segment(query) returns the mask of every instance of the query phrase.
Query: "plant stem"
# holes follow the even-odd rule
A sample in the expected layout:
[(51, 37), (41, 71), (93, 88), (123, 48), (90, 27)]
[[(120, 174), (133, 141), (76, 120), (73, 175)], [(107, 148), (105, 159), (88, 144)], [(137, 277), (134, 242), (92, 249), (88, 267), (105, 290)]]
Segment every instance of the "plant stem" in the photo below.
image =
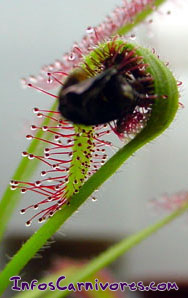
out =
[[(78, 282), (84, 281), (92, 275), (101, 269), (105, 267), (114, 261), (120, 256), (131, 249), (133, 247), (140, 243), (151, 235), (153, 234), (166, 225), (185, 212), (188, 208), (188, 203), (185, 203), (182, 207), (171, 213), (171, 214), (155, 224), (148, 227), (135, 234), (132, 235), (127, 238), (124, 239), (115, 245), (110, 248), (93, 260), (87, 265), (77, 273), (73, 276), (71, 278), (71, 282), (75, 283)], [(66, 291), (62, 293), (58, 293), (60, 294), (55, 296), (53, 294), (48, 297), (53, 298), (58, 298), (67, 296), (69, 292), (67, 291)]]
[[(152, 235), (166, 225), (171, 222), (179, 216), (183, 214), (188, 208), (188, 202), (181, 206), (181, 207), (174, 211), (172, 213), (156, 223), (122, 240), (104, 252), (90, 262), (82, 268), (76, 271), (76, 273), (71, 273), (71, 276), (69, 276), (65, 272), (59, 272), (59, 275), (55, 274), (49, 277), (45, 280), (44, 278), (41, 282), (47, 283), (51, 280), (55, 285), (58, 276), (64, 275), (68, 276), (64, 282), (61, 283), (61, 287), (67, 285), (71, 282), (76, 286), (76, 282), (83, 282), (90, 279), (91, 275), (97, 273), (101, 269), (112, 263), (114, 261), (119, 257), (130, 250), (133, 247), (137, 245), (147, 238)], [(58, 289), (54, 292), (46, 292), (45, 295), (46, 298), (60, 298), (65, 297), (71, 293), (67, 290), (60, 292)], [(41, 291), (36, 290), (31, 293), (33, 298), (43, 296)], [(16, 296), (18, 298), (28, 298), (30, 293), (30, 292), (26, 293), (22, 293)]]

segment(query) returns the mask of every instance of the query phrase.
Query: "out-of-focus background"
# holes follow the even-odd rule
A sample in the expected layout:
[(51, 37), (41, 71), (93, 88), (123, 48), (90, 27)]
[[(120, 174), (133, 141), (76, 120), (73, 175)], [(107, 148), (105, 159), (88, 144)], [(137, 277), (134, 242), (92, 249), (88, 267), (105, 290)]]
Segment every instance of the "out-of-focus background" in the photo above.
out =
[[(164, 215), (163, 211), (151, 206), (151, 200), (165, 194), (171, 194), (181, 191), (188, 190), (188, 131), (187, 126), (188, 112), (187, 107), (188, 87), (188, 3), (184, 1), (168, 1), (160, 11), (149, 17), (149, 21), (132, 31), (137, 35), (134, 42), (139, 43), (146, 47), (155, 48), (157, 52), (164, 61), (168, 61), (177, 79), (183, 81), (181, 92), (181, 102), (185, 105), (185, 109), (180, 109), (174, 122), (164, 134), (154, 141), (137, 152), (100, 190), (97, 194), (97, 201), (88, 200), (86, 204), (64, 226), (57, 235), (59, 240), (73, 244), (72, 249), (76, 252), (75, 244), (85, 243), (82, 252), (89, 253), (88, 241), (92, 242), (91, 248), (99, 242), (102, 247), (123, 237), (139, 230), (156, 221)], [(0, 180), (0, 195), (3, 193), (21, 157), (21, 153), (29, 143), (25, 138), (31, 124), (35, 121), (32, 111), (33, 107), (47, 108), (51, 106), (52, 98), (29, 89), (23, 90), (20, 86), (19, 78), (38, 73), (41, 66), (52, 62), (70, 49), (74, 41), (79, 41), (89, 25), (97, 25), (117, 5), (121, 4), (121, 0), (69, 1), (50, 0), (17, 1), (3, 0), (0, 5), (0, 27), (1, 53), (0, 58), (1, 72), (1, 79), (0, 98), (1, 102), (0, 119), (0, 133), (1, 137), (0, 156), (1, 175)], [(145, 241), (123, 257), (117, 268), (118, 278), (132, 281), (170, 280), (188, 284), (188, 260), (187, 256), (188, 238), (188, 216), (185, 215)], [(38, 227), (38, 223), (33, 223), (30, 228), (25, 227), (26, 217), (19, 215), (19, 209), (30, 204), (31, 195), (23, 197), (10, 222), (6, 236), (7, 242), (1, 257), (1, 264), (8, 260), (9, 248), (16, 243), (16, 239), (23, 239), (34, 232)], [(135, 292), (134, 297), (140, 297), (140, 293)], [(134, 293), (127, 293), (132, 297)]]

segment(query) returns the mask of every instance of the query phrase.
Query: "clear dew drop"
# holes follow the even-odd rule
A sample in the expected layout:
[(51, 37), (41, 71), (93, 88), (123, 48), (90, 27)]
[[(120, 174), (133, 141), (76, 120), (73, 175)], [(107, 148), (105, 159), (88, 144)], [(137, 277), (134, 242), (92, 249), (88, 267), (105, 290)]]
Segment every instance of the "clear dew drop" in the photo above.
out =
[(26, 227), (32, 226), (31, 225), (32, 222), (30, 220), (25, 223)]
[(94, 33), (94, 28), (90, 26), (88, 26), (86, 30), (87, 35), (88, 34), (90, 34)]
[(38, 113), (37, 116), (38, 118), (42, 118), (43, 116), (43, 114), (42, 113)]
[(13, 185), (9, 188), (12, 190), (16, 190), (17, 188), (17, 187)]
[(23, 152), (22, 153), (22, 157), (27, 157), (28, 155), (29, 154), (25, 151)]
[(26, 135), (26, 139), (29, 140), (30, 140), (34, 137), (31, 135)]
[(56, 170), (60, 168), (58, 164), (54, 164), (53, 163), (52, 168)]
[(39, 111), (40, 110), (36, 107), (34, 108), (33, 109), (33, 113), (38, 113)]
[(53, 82), (53, 80), (51, 76), (48, 76), (47, 82), (48, 84), (52, 84)]
[(133, 32), (130, 36), (131, 41), (132, 40), (135, 40), (136, 38), (136, 34), (134, 33)]
[(44, 151), (44, 153), (47, 153), (51, 150), (49, 148), (45, 148)]
[(47, 174), (46, 171), (42, 171), (41, 174), (41, 176), (45, 176)]
[(46, 218), (44, 217), (42, 217), (38, 219), (38, 223), (43, 223), (44, 222)]
[(39, 180), (35, 182), (35, 186), (40, 186), (41, 184), (41, 180), (40, 182)]
[(75, 53), (72, 52), (69, 56), (68, 59), (70, 61), (74, 61), (76, 57)]
[(44, 132), (48, 130), (48, 126), (43, 126), (42, 129)]
[(33, 160), (35, 158), (33, 154), (29, 154), (28, 157), (28, 159)]
[(62, 203), (62, 199), (61, 199), (57, 202), (58, 206), (61, 206)]
[(60, 137), (61, 136), (55, 135), (54, 139), (55, 141), (59, 141)]
[(10, 185), (14, 186), (18, 186), (19, 182), (15, 180), (11, 180), (10, 183)]
[(34, 125), (31, 125), (31, 130), (36, 130), (38, 128)]
[(21, 209), (20, 212), (21, 215), (25, 214), (26, 210), (25, 209)]

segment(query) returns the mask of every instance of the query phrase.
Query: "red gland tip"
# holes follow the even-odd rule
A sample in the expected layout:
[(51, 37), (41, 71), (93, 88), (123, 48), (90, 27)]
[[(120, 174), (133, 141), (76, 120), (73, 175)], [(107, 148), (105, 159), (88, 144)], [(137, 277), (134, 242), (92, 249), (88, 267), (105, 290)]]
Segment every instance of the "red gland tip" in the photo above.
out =
[(25, 224), (27, 227), (31, 226), (31, 222), (32, 223), (29, 219)]
[(31, 139), (34, 137), (31, 135), (26, 135), (26, 139), (30, 140)]

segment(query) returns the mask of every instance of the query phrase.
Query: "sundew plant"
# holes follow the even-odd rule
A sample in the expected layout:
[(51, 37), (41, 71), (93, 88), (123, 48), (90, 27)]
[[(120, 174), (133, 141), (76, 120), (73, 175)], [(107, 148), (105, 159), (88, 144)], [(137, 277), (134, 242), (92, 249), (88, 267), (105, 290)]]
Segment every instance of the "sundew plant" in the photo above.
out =
[[(75, 42), (69, 53), (64, 54), (63, 58), (43, 68), (38, 76), (31, 76), (22, 80), (22, 86), (30, 88), (34, 95), (35, 90), (45, 94), (47, 99), (53, 102), (51, 109), (34, 107), (33, 111), (38, 120), (31, 127), (31, 131), (26, 137), (30, 142), (29, 147), (22, 152), (22, 159), (0, 203), (0, 238), (2, 239), (12, 212), (16, 208), (20, 198), (20, 194), (29, 193), (37, 198), (37, 202), (32, 204), (27, 200), (19, 212), (26, 215), (29, 209), (34, 214), (26, 220), (26, 225), (30, 226), (33, 221), (37, 221), (43, 225), (29, 238), (15, 255), (10, 260), (0, 274), (0, 294), (9, 286), (11, 277), (20, 274), (25, 266), (54, 234), (103, 183), (109, 178), (139, 149), (160, 135), (168, 128), (175, 117), (179, 106), (179, 87), (181, 83), (174, 76), (167, 63), (160, 60), (155, 50), (147, 49), (132, 41), (134, 37), (131, 31), (139, 23), (146, 22), (147, 18), (163, 4), (166, 0), (124, 0), (105, 20), (95, 27), (88, 26), (85, 34), (80, 42)], [(78, 271), (72, 271), (68, 280), (74, 284), (79, 281), (84, 281), (139, 243), (183, 213), (188, 209), (188, 205), (185, 194), (171, 214), (155, 224), (122, 240), (86, 265)], [(41, 293), (34, 289), (31, 297), (65, 297), (69, 291)], [(33, 181), (32, 177), (40, 162), (44, 166), (37, 181)], [(121, 141), (120, 150), (110, 139), (111, 134)], [(114, 149), (112, 157), (107, 156), (109, 149)], [(23, 292), (17, 296), (27, 297), (28, 293)], [(56, 279), (52, 274), (51, 279)]]

